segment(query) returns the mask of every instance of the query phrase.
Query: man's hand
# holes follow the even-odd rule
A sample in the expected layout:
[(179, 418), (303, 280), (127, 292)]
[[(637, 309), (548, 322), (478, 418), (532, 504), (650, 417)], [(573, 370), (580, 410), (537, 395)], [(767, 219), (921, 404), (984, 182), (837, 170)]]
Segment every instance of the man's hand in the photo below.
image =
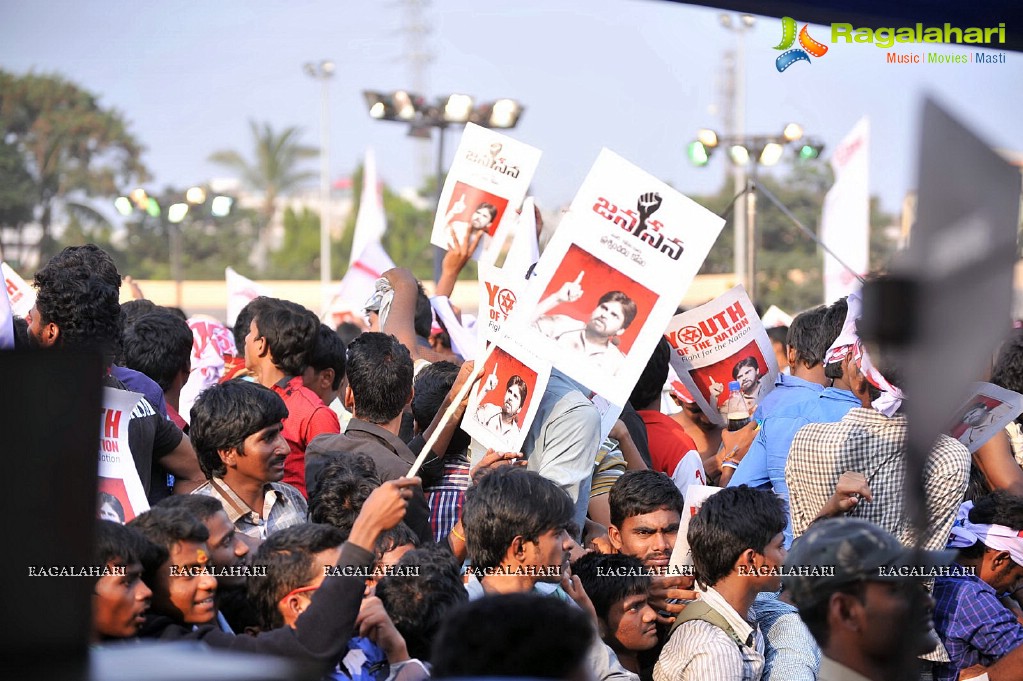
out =
[(605, 534), (600, 536), (594, 537), (589, 541), (589, 547), (598, 553), (610, 555), (618, 553), (612, 544), (607, 534)]
[(574, 281), (564, 283), (561, 287), (555, 294), (556, 298), (559, 303), (569, 303), (574, 302), (582, 297), (583, 293), (581, 286), (581, 282), (586, 272), (580, 271)]
[(464, 191), (461, 195), (452, 206), (449, 212), (449, 214), (453, 216), (462, 214), (466, 208), (465, 193), (464, 195)]
[(571, 574), (570, 564), (566, 561), (562, 566), (562, 576), (561, 585), (564, 591), (571, 597), (573, 601), (591, 617), (591, 620), (595, 626), (599, 626), (599, 620), (593, 604), (586, 592), (579, 577)]
[(645, 224), (648, 217), (658, 210), (662, 203), (662, 198), (657, 192), (648, 192), (640, 196), (637, 205), (641, 223)]
[[(653, 575), (649, 595), (649, 604), (657, 613), (657, 622), (667, 626), (673, 623), (677, 615), (682, 612), (686, 604), (685, 602), (668, 602), (672, 601), (690, 601), (698, 599), (698, 594), (691, 589), (695, 580), (691, 577), (676, 575)], [(666, 612), (667, 616), (660, 614)]]
[(864, 499), (868, 502), (872, 502), (872, 493), (866, 478), (863, 474), (853, 471), (847, 471), (842, 473), (836, 485), (835, 491), (826, 503), (818, 517), (832, 517), (845, 514), (852, 510)]
[(473, 230), (462, 238), (449, 227), (449, 242), (451, 246), (447, 251), (442, 262), (442, 274), (447, 275), (455, 279), (472, 257), (480, 241), (485, 234), (485, 230)]
[(498, 386), (497, 363), (495, 363), (491, 373), (488, 375), (483, 387), (483, 392), (488, 393), (496, 389)]
[(389, 663), (393, 664), (410, 659), (405, 640), (397, 630), (379, 598), (371, 595), (363, 600), (355, 625), (359, 636), (368, 638), (384, 652)]
[(987, 672), (987, 668), (979, 664), (960, 670), (958, 678), (961, 681), (976, 678)]
[(721, 396), (724, 391), (724, 386), (722, 383), (718, 382), (711, 376), (710, 381), (708, 388), (709, 393), (714, 402)]
[(756, 421), (752, 421), (737, 431), (722, 430), (721, 437), (725, 458), (729, 458), (740, 462), (749, 449), (756, 436), (759, 429), (759, 425)]
[(521, 452), (497, 452), (492, 449), (488, 449), (486, 453), (477, 465), (470, 470), (470, 479), (475, 481), (478, 475), (488, 470), (497, 468), (508, 465), (524, 466), (526, 463)]

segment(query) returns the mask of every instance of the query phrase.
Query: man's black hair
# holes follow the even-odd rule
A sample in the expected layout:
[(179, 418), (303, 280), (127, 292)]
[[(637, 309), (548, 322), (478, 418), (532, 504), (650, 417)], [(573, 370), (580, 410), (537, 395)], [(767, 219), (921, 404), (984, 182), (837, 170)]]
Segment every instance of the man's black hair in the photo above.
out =
[(97, 350), (110, 360), (120, 352), (121, 319), (118, 290), (101, 276), (83, 267), (61, 267), (60, 256), (56, 256), (35, 274), (34, 284), (37, 289), (36, 308), (43, 324), (53, 323), (60, 329), (55, 347), (65, 349)]
[(123, 316), (123, 325), (126, 330), (139, 319), (146, 315), (165, 308), (161, 308), (151, 301), (147, 299), (134, 299), (121, 304), (121, 309)]
[[(1001, 387), (1017, 392), (1023, 392), (1023, 333), (1018, 331), (1004, 343), (1000, 349), (991, 374), (991, 382)], [(1023, 425), (1023, 413), (1015, 419), (1016, 423)]]
[(796, 361), (803, 364), (810, 369), (823, 361), (825, 354), (833, 339), (828, 340), (825, 328), (825, 320), (828, 309), (824, 304), (797, 314), (789, 327), (785, 346), (794, 350), (796, 355)]
[(392, 335), (375, 332), (366, 332), (357, 337), (348, 348), (347, 378), (354, 397), (354, 413), (356, 417), (374, 424), (385, 424), (400, 415), (411, 396), (414, 370), (410, 351)]
[(423, 433), (435, 417), (441, 406), (445, 397), (453, 385), (460, 370), (457, 364), (447, 361), (439, 361), (430, 364), (421, 369), (414, 379), (414, 388), (411, 409), (417, 429)]
[(589, 553), (582, 556), (572, 563), (571, 572), (580, 578), (584, 589), (594, 606), (598, 618), (608, 622), (612, 606), (631, 595), (648, 594), (652, 580), (639, 559), (625, 554), (611, 554)]
[(336, 334), (340, 337), (346, 348), (350, 345), (353, 340), (364, 332), (357, 324), (349, 321), (339, 323), (336, 329)]
[(323, 566), (313, 564), (314, 554), (340, 546), (345, 540), (336, 528), (324, 524), (304, 523), (279, 530), (269, 535), (256, 551), (251, 560), (251, 565), (264, 570), (254, 570), (247, 580), (246, 585), (250, 601), (256, 606), (263, 629), (267, 630), (283, 626), (284, 622), (278, 607), (279, 601), (295, 589), (306, 585), (323, 572)]
[(733, 366), (732, 373), (733, 379), (738, 380), (738, 375), (741, 369), (745, 367), (749, 367), (755, 369), (759, 377), (761, 370), (760, 363), (756, 356), (751, 355), (741, 359)]
[(140, 534), (136, 529), (108, 520), (98, 520), (96, 526), (96, 533), (93, 545), (93, 557), (95, 566), (103, 566), (108, 564), (125, 566), (141, 561), (140, 555), (144, 548), (145, 537)]
[(767, 334), (769, 339), (772, 343), (776, 342), (787, 348), (787, 338), (789, 327), (787, 326), (775, 326), (766, 329)]
[(636, 304), (631, 297), (621, 291), (611, 291), (604, 294), (598, 301), (598, 306), (608, 302), (617, 302), (622, 306), (623, 318), (622, 329), (628, 328), (637, 315), (637, 308)]
[(106, 492), (100, 491), (98, 494), (97, 508), (102, 509), (103, 505), (110, 505), (117, 515), (122, 523), (125, 521), (125, 512), (121, 501), (115, 496)]
[(238, 355), (243, 357), (244, 353), (245, 339), (250, 330), (252, 321), (259, 309), (272, 299), (266, 296), (260, 296), (248, 302), (239, 312), (237, 316), (232, 330)]
[(743, 552), (750, 548), (762, 555), (767, 545), (788, 525), (783, 500), (772, 492), (756, 490), (745, 485), (723, 489), (708, 498), (690, 522), (687, 537), (692, 550), (695, 571), (699, 580), (707, 586), (713, 586), (731, 573)]
[(468, 598), (461, 575), (461, 565), (445, 546), (434, 545), (429, 547), (415, 549), (405, 554), (397, 563), (397, 567), (410, 573), (383, 577), (375, 586), (375, 593), (381, 600), (397, 630), (405, 640), (410, 657), (426, 661), (430, 658), (432, 644), (452, 608), (467, 602)]
[(334, 378), (331, 387), (336, 392), (345, 376), (346, 364), (346, 349), (341, 339), (333, 329), (321, 323), (316, 334), (312, 349), (308, 357), (308, 365), (318, 372), (329, 368), (334, 370)]
[(254, 318), (259, 337), (265, 340), (274, 366), (287, 375), (293, 376), (302, 374), (315, 341), (319, 322), (314, 314), (301, 306), (292, 302), (278, 299), (268, 299), (265, 303), (257, 306)]
[(483, 476), (465, 492), (462, 520), (465, 530), (468, 553), (474, 566), (482, 569), (493, 568), (501, 564), (515, 537), (520, 535), (527, 541), (535, 541), (547, 531), (567, 528), (574, 518), (574, 506), (569, 496), (558, 485), (535, 472), (511, 467), (502, 467)]
[(681, 492), (669, 476), (659, 471), (644, 469), (628, 471), (618, 478), (612, 486), (608, 498), (611, 523), (620, 529), (625, 520), (631, 517), (651, 513), (663, 508), (676, 511), (681, 515), (684, 509), (684, 502)]
[(595, 638), (594, 627), (582, 610), (558, 599), (529, 593), (516, 593), (485, 597), (457, 607), (449, 612), (435, 639), (431, 658), (433, 679), (487, 677), (562, 679), (576, 678), (586, 662), (586, 655)]
[(122, 337), (122, 352), (124, 359), (124, 365), (144, 374), (155, 381), (163, 391), (167, 391), (182, 372), (187, 376), (190, 369), (193, 335), (188, 323), (169, 312), (158, 310), (141, 317), (125, 328)]
[(68, 246), (52, 258), (48, 263), (62, 269), (76, 269), (89, 272), (101, 279), (106, 283), (119, 291), (122, 281), (121, 276), (113, 259), (108, 252), (95, 244), (89, 243), (79, 246)]
[(659, 399), (664, 385), (667, 380), (671, 349), (670, 345), (663, 335), (659, 340), (647, 363), (628, 400), (632, 407), (637, 410), (644, 409), (653, 402)]
[(369, 496), (380, 484), (379, 480), (362, 475), (350, 468), (345, 460), (351, 455), (345, 455), (323, 469), (318, 477), (309, 500), (308, 511), (311, 522), (331, 525), (341, 531), (342, 536), (347, 539), (364, 503)]
[[(976, 524), (995, 524), (1004, 526), (1018, 532), (1023, 530), (1023, 497), (1011, 493), (1004, 490), (998, 490), (975, 500), (974, 506), (969, 513), (969, 521)], [(986, 546), (979, 541), (973, 545), (959, 550), (966, 558), (980, 558), (983, 554)]]
[(243, 455), (244, 439), (263, 429), (279, 423), (288, 415), (288, 410), (280, 396), (271, 390), (256, 383), (239, 378), (224, 383), (211, 386), (199, 394), (192, 406), (189, 436), (196, 452), (199, 464), (207, 478), (222, 477), (226, 474), (226, 468), (220, 457), (219, 451), (235, 448)]
[(431, 334), (433, 322), (433, 311), (429, 300), (421, 283), (417, 281), (417, 296), (414, 323), (414, 331), (417, 336), (426, 340), (429, 340)]
[(27, 349), (32, 347), (32, 343), (29, 337), (27, 320), (21, 317), (15, 316), (12, 321), (14, 340), (14, 349), (19, 350)]
[(206, 542), (209, 538), (209, 531), (199, 519), (188, 511), (178, 508), (168, 508), (156, 506), (138, 516), (128, 524), (148, 540), (149, 544), (144, 547), (140, 554), (140, 560), (143, 566), (143, 579), (151, 589), (156, 584), (157, 572), (167, 560), (175, 544), (183, 541)]
[(202, 494), (180, 494), (167, 497), (159, 501), (154, 507), (177, 509), (182, 509), (190, 513), (203, 523), (216, 514), (225, 510), (222, 503), (215, 497)]
[(419, 537), (403, 520), (390, 529), (383, 532), (379, 535), (374, 548), (377, 555), (380, 556), (402, 546), (410, 545), (414, 548), (420, 548), (422, 541)]

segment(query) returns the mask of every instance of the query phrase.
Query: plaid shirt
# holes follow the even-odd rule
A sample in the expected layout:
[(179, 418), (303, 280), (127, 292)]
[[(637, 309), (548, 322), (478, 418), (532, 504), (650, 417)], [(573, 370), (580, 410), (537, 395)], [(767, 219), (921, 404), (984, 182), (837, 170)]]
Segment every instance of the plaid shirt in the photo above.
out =
[(1023, 627), (1000, 601), (994, 589), (974, 575), (937, 578), (933, 594), (935, 601), (934, 620), (936, 629), (943, 640), (950, 659), (950, 664), (936, 664), (934, 671), (934, 681), (953, 681), (958, 678), (960, 670), (978, 664), (988, 666), (1023, 644)]
[(460, 516), (466, 490), (470, 484), (470, 464), (467, 453), (445, 461), (442, 476), (436, 484), (424, 490), (430, 513), (429, 519), (434, 541), (441, 542), (448, 535)]
[(288, 484), (271, 482), (264, 485), (263, 515), (256, 514), (221, 478), (213, 478), (194, 490), (191, 494), (199, 494), (213, 497), (220, 501), (228, 517), (239, 533), (261, 540), (279, 530), (306, 522), (307, 506), (305, 499), (297, 489)]
[[(894, 535), (907, 547), (915, 544), (909, 516), (904, 507), (905, 455), (907, 420), (903, 414), (889, 418), (872, 409), (854, 408), (838, 423), (818, 423), (806, 425), (794, 437), (785, 469), (785, 476), (789, 489), (793, 535), (799, 537), (817, 516), (834, 491), (839, 477), (845, 471), (859, 472), (866, 476), (874, 501), (859, 503), (848, 515), (873, 522)], [(923, 539), (923, 549), (943, 550), (966, 489), (971, 463), (970, 453), (961, 443), (941, 434), (930, 452), (923, 471), (928, 527)]]

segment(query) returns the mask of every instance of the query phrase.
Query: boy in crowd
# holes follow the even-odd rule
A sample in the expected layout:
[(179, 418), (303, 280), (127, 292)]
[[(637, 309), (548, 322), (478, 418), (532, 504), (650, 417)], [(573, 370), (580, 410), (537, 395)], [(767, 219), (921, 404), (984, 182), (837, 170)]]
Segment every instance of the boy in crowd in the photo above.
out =
[(985, 666), (990, 680), (1023, 679), (1023, 626), (1010, 609), (999, 600), (1004, 594), (1013, 592), (1023, 586), (1023, 498), (1001, 491), (962, 505), (953, 528), (948, 547), (958, 549), (954, 563), (963, 569), (953, 576), (939, 577), (934, 584), (935, 611), (934, 616), (935, 627), (947, 650), (950, 662), (935, 664), (934, 681), (957, 680), (961, 671), (975, 665)]
[(344, 381), (346, 372), (346, 347), (337, 333), (325, 324), (320, 324), (303, 376), (303, 384), (316, 394), (338, 417), (339, 421), (346, 426), (352, 415), (345, 409), (339, 397), (339, 391)]
[(637, 559), (627, 555), (590, 553), (579, 557), (572, 565), (572, 571), (580, 580), (596, 611), (599, 634), (604, 643), (614, 651), (623, 667), (642, 676), (639, 654), (658, 647), (657, 614), (649, 603), (651, 580), (642, 563)]
[(306, 498), (305, 452), (310, 442), (318, 435), (341, 432), (337, 415), (326, 406), (318, 395), (304, 385), (302, 377), (315, 342), (319, 325), (315, 315), (301, 306), (291, 302), (272, 298), (261, 298), (251, 302), (252, 318), (244, 347), (247, 368), (251, 370), (260, 384), (271, 389), (282, 398), (287, 409), (282, 433), (289, 447), (283, 481), (297, 489)]
[(98, 521), (94, 546), (95, 565), (107, 567), (111, 573), (98, 578), (94, 587), (92, 603), (92, 638), (95, 643), (109, 639), (130, 638), (136, 636), (143, 623), (153, 594), (142, 578), (142, 566), (139, 553), (146, 540), (133, 529), (111, 521)]
[(764, 642), (762, 634), (747, 621), (749, 610), (757, 594), (763, 591), (777, 591), (781, 584), (779, 568), (785, 560), (782, 532), (786, 524), (783, 502), (774, 494), (742, 486), (724, 489), (708, 498), (690, 522), (688, 533), (701, 598), (687, 606), (676, 619), (654, 671), (654, 681), (696, 681), (725, 679), (740, 681), (760, 679), (764, 665)]
[(198, 396), (191, 410), (191, 433), (207, 482), (192, 493), (211, 496), (220, 501), (229, 518), (240, 533), (259, 541), (276, 531), (305, 521), (307, 510), (305, 499), (296, 488), (282, 482), (289, 446), (282, 434), (283, 423), (288, 411), (283, 400), (271, 390), (250, 381), (236, 380), (210, 387)]

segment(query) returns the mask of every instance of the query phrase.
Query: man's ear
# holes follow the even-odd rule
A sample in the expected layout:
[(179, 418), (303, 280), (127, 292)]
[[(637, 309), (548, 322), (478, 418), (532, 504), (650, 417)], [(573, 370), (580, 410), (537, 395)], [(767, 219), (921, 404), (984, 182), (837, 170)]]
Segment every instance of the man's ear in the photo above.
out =
[(237, 450), (236, 448), (231, 448), (229, 449), (222, 449), (218, 450), (218, 455), (225, 466), (232, 467), (236, 464)]
[(332, 389), (336, 373), (333, 368), (328, 367), (319, 373), (319, 386), (321, 391), (327, 391)]
[(620, 530), (613, 524), (608, 525), (608, 538), (611, 544), (615, 549), (615, 550), (620, 552), (623, 545)]
[(50, 348), (56, 345), (60, 336), (60, 329), (55, 323), (51, 322), (43, 325), (40, 336), (40, 343), (45, 348)]
[(354, 414), (354, 395), (352, 390), (350, 386), (346, 384), (344, 388), (343, 401), (345, 408), (350, 412)]
[(506, 554), (518, 560), (523, 560), (525, 557), (525, 541), (524, 537), (520, 535), (516, 535), (513, 539)]
[(827, 618), (830, 632), (834, 632), (839, 628), (849, 631), (856, 632), (861, 631), (861, 622), (862, 604), (856, 596), (840, 592), (830, 594)]
[(1001, 569), (1003, 566), (1015, 564), (1008, 551), (999, 550), (997, 551), (992, 551), (991, 560), (991, 565), (993, 569)]
[(794, 347), (786, 346), (786, 357), (787, 361), (790, 366), (796, 366), (798, 359), (798, 355)]
[(279, 609), (285, 622), (293, 622), (304, 612), (303, 601), (298, 595), (292, 595), (278, 604)]

